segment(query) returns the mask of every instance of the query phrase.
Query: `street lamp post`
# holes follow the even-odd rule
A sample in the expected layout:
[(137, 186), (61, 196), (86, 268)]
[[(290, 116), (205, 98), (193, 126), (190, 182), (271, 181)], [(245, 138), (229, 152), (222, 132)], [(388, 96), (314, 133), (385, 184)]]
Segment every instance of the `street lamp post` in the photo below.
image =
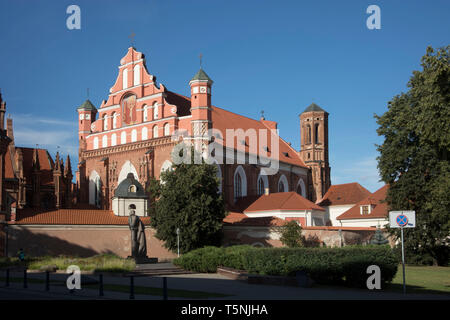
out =
[(177, 249), (178, 257), (180, 256), (179, 245), (179, 239), (180, 229), (178, 228), (176, 229), (177, 237)]

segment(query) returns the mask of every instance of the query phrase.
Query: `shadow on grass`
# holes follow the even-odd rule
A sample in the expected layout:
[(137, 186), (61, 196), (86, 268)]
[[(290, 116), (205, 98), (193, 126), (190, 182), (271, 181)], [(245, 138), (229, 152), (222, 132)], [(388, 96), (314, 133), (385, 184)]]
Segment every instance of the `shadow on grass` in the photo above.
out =
[[(418, 286), (406, 284), (406, 293), (423, 294), (433, 294), (450, 295), (450, 291), (446, 291), (436, 290), (426, 288)], [(384, 291), (399, 293), (403, 293), (403, 284), (393, 283), (389, 283), (391, 284), (386, 284), (385, 287)]]

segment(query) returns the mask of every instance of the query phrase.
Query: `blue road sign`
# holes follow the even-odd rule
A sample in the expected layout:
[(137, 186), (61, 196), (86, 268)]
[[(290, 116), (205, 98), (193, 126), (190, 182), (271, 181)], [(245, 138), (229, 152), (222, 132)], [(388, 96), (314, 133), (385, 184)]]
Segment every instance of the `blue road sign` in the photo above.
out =
[(408, 218), (404, 215), (398, 215), (396, 219), (396, 223), (401, 227), (403, 227), (407, 225), (408, 223)]

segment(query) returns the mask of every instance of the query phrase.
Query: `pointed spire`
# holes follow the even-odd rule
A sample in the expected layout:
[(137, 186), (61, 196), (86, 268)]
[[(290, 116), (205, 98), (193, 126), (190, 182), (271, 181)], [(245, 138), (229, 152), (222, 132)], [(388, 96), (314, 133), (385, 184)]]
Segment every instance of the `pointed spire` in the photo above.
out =
[(33, 151), (33, 164), (32, 162), (33, 171), (39, 171), (40, 169), (40, 164), (39, 160), (38, 151), (39, 150), (35, 149)]
[(59, 156), (59, 152), (57, 152), (55, 162), (54, 171), (56, 171), (60, 172), (61, 168), (61, 165)]
[(65, 178), (66, 177), (70, 177), (68, 176), (72, 177), (72, 171), (70, 159), (69, 155), (68, 154), (66, 160), (66, 165), (64, 171)]

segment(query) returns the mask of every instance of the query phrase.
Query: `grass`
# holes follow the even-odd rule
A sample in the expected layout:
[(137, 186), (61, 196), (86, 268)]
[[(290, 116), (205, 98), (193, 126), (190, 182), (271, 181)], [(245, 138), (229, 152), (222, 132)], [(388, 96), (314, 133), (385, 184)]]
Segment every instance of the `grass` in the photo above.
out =
[[(426, 266), (413, 266), (405, 265), (406, 291), (408, 293), (423, 293), (446, 294), (450, 294), (450, 267)], [(399, 265), (397, 273), (391, 284), (388, 285), (387, 290), (398, 292), (402, 292), (403, 288), (403, 279), (402, 266)]]
[(66, 270), (71, 265), (79, 266), (81, 271), (108, 272), (129, 272), (134, 270), (136, 266), (134, 260), (121, 258), (117, 256), (109, 254), (103, 254), (85, 258), (63, 256), (53, 257), (46, 256), (44, 257), (31, 257), (22, 262), (17, 259), (19, 258), (0, 258), (0, 268), (11, 267), (26, 267), (30, 270), (41, 270), (47, 266), (54, 266), (59, 270)]

